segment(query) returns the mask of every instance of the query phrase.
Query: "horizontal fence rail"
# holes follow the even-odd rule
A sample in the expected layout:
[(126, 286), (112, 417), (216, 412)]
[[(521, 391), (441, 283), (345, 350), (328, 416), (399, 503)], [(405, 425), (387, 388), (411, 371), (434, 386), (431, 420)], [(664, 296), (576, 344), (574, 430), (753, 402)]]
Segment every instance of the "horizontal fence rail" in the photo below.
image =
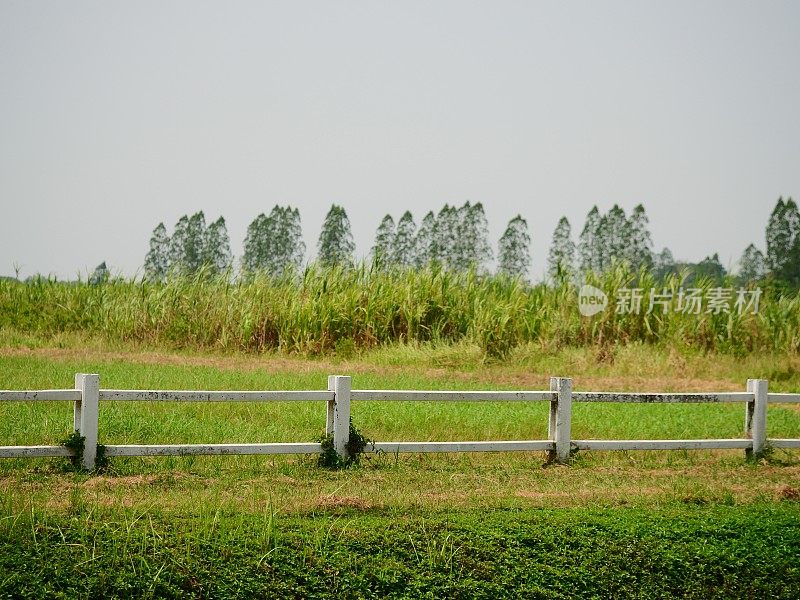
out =
[(543, 391), (523, 391), (517, 392), (495, 391), (423, 391), (389, 390), (352, 390), (350, 399), (366, 401), (406, 401), (429, 402), (504, 402), (527, 401), (552, 401), (554, 397), (553, 392)]
[(753, 400), (753, 394), (748, 392), (714, 393), (632, 393), (607, 392), (572, 392), (572, 402), (653, 403), (717, 403), (748, 402)]
[(177, 456), (200, 455), (254, 455), (277, 454), (317, 454), (321, 452), (321, 443), (268, 443), (266, 444), (187, 444), (165, 445), (109, 445), (105, 447), (107, 456)]
[(76, 389), (64, 389), (62, 390), (15, 391), (0, 391), (0, 402), (6, 401), (80, 401), (82, 397), (81, 391)]
[(171, 390), (161, 391), (100, 389), (99, 400), (112, 401), (180, 402), (262, 402), (269, 401), (274, 402), (297, 401), (334, 401), (334, 392), (320, 391), (187, 391)]
[[(100, 402), (326, 402), (325, 434), (332, 436), (334, 450), (346, 459), (350, 427), (351, 401), (406, 402), (549, 402), (548, 440), (464, 441), (383, 441), (370, 444), (365, 451), (380, 453), (412, 453), (546, 451), (551, 461), (566, 462), (571, 451), (744, 449), (747, 456), (760, 455), (767, 448), (800, 449), (800, 439), (766, 439), (767, 404), (800, 403), (800, 393), (769, 393), (767, 380), (748, 379), (746, 392), (681, 393), (572, 392), (572, 379), (553, 377), (550, 382), (550, 391), (480, 391), (352, 390), (350, 376), (328, 376), (328, 390), (296, 391), (216, 391), (100, 389), (99, 375), (94, 374), (76, 374), (75, 388), (31, 391), (0, 391), (0, 402), (68, 401), (73, 403), (73, 428), (84, 438), (83, 465), (86, 469), (94, 469), (97, 456)], [(745, 403), (744, 437), (733, 439), (657, 440), (572, 440), (571, 435), (571, 411), (573, 402), (638, 403)], [(261, 455), (272, 454), (319, 454), (322, 450), (321, 443), (284, 443), (104, 445), (105, 456)], [(0, 458), (74, 457), (74, 450), (62, 446), (0, 446)]]
[(768, 403), (800, 403), (800, 394), (782, 393), (769, 393), (768, 396)]

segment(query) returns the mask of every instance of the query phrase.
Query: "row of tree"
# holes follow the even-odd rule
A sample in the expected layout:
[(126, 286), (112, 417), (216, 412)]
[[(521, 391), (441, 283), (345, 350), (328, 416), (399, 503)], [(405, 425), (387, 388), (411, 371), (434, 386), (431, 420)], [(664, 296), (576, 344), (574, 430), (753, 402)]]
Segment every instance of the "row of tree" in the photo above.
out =
[[(727, 274), (716, 253), (697, 263), (676, 262), (668, 247), (654, 253), (646, 209), (639, 203), (628, 216), (617, 204), (604, 214), (595, 206), (588, 212), (576, 245), (568, 218), (560, 219), (554, 231), (548, 257), (548, 275), (554, 280), (575, 278), (588, 271), (602, 273), (621, 262), (635, 270), (648, 269), (659, 279), (688, 269), (691, 278), (703, 276), (719, 281)], [(472, 268), (486, 273), (493, 258), (483, 204), (467, 202), (460, 207), (445, 205), (438, 213), (428, 212), (417, 227), (411, 212), (405, 211), (396, 222), (389, 213), (380, 221), (371, 251), (372, 263), (378, 268), (421, 268), (433, 264), (458, 272)], [(171, 273), (192, 274), (202, 267), (221, 274), (234, 266), (224, 217), (207, 226), (203, 211), (179, 218), (170, 237), (163, 223), (159, 223), (153, 232), (144, 267), (146, 279), (163, 282)], [(261, 272), (276, 276), (301, 268), (305, 254), (300, 215), (296, 208), (275, 206), (269, 214), (259, 214), (248, 227), (240, 267), (245, 275)], [(800, 286), (800, 211), (792, 199), (779, 198), (766, 227), (766, 254), (750, 243), (739, 260), (739, 276), (742, 281), (757, 281), (768, 276), (792, 286)], [(334, 204), (326, 215), (317, 245), (317, 262), (327, 266), (353, 263), (355, 248), (349, 219), (343, 207)], [(515, 277), (527, 277), (530, 263), (530, 237), (526, 220), (519, 215), (510, 221), (498, 244), (497, 271)]]
[(183, 215), (176, 224), (172, 236), (168, 236), (165, 226), (161, 223), (154, 229), (150, 242), (150, 248), (145, 258), (144, 270), (146, 279), (153, 281), (163, 281), (170, 273), (186, 275), (194, 273), (204, 266), (217, 273), (225, 272), (232, 267), (233, 261), (228, 234), (224, 218), (220, 217), (210, 225), (206, 225), (204, 213), (200, 211), (191, 216)]
[(560, 219), (554, 232), (548, 258), (548, 274), (554, 279), (570, 276), (578, 272), (593, 271), (600, 274), (618, 263), (627, 263), (634, 271), (643, 268), (652, 269), (655, 261), (651, 236), (648, 227), (649, 222), (644, 207), (640, 204), (635, 207), (630, 217), (626, 217), (625, 211), (615, 204), (606, 214), (602, 214), (595, 205), (589, 212), (579, 238), (579, 244), (577, 248), (571, 237), (571, 226), (566, 216)]
[[(447, 269), (462, 270), (473, 268), (485, 272), (494, 255), (488, 240), (488, 226), (482, 204), (466, 203), (460, 207), (446, 205), (436, 214), (432, 211), (425, 215), (418, 229), (410, 212), (406, 211), (396, 225), (391, 215), (386, 215), (379, 225), (371, 255), (377, 268), (417, 268), (436, 263)], [(191, 216), (183, 215), (175, 226), (173, 234), (169, 236), (162, 222), (153, 231), (144, 266), (145, 278), (151, 281), (165, 281), (170, 274), (184, 275), (197, 272), (202, 266), (212, 273), (222, 273), (231, 268), (233, 263), (225, 221), (222, 217), (207, 227), (202, 211)], [(305, 252), (299, 211), (295, 208), (275, 206), (269, 214), (259, 214), (248, 227), (240, 263), (243, 274), (249, 275), (261, 272), (277, 277), (301, 267)], [(326, 266), (353, 264), (355, 248), (349, 218), (342, 207), (333, 204), (325, 218), (317, 245), (317, 262)], [(499, 270), (514, 276), (526, 277), (530, 260), (530, 238), (525, 220), (518, 216), (510, 222), (499, 244)]]
[[(484, 271), (494, 256), (488, 240), (488, 227), (482, 203), (466, 203), (460, 207), (446, 205), (436, 214), (432, 211), (427, 213), (417, 229), (411, 212), (407, 211), (401, 216), (396, 226), (393, 217), (388, 214), (381, 221), (371, 253), (374, 262), (382, 267), (420, 268), (432, 263), (438, 264), (447, 269), (461, 271), (473, 268)], [(520, 265), (513, 274), (525, 275), (529, 258), (529, 237), (525, 230), (525, 239), (515, 248), (517, 255), (516, 262)], [(501, 238), (500, 251), (500, 270), (508, 272), (512, 263), (504, 260), (504, 243)]]
[[(588, 213), (577, 246), (572, 239), (570, 223), (565, 216), (560, 219), (554, 232), (548, 258), (548, 275), (555, 280), (591, 271), (603, 273), (617, 263), (625, 263), (635, 271), (646, 267), (659, 281), (674, 273), (689, 272), (689, 282), (699, 277), (720, 281), (728, 274), (716, 252), (697, 263), (677, 262), (668, 248), (655, 252), (648, 227), (649, 223), (644, 207), (640, 204), (635, 207), (629, 218), (621, 207), (615, 205), (603, 215), (595, 205)], [(743, 282), (759, 281), (769, 276), (775, 281), (794, 287), (800, 286), (800, 211), (792, 199), (779, 198), (766, 226), (766, 255), (752, 243), (745, 249), (739, 261), (738, 278)]]

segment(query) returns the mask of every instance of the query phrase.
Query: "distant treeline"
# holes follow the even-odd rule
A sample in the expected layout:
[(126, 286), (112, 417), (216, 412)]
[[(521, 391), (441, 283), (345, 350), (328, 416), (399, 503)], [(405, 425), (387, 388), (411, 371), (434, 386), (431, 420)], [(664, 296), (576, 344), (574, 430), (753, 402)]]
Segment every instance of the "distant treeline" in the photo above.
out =
[[(242, 254), (237, 264), (234, 260), (224, 217), (207, 226), (203, 212), (182, 216), (170, 236), (162, 222), (154, 229), (144, 264), (144, 277), (149, 281), (165, 281), (172, 276), (194, 274), (202, 268), (208, 273), (239, 272), (244, 278), (262, 274), (280, 278), (287, 272), (301, 272), (305, 255), (300, 213), (296, 208), (275, 206), (270, 213), (258, 215), (248, 227)], [(646, 209), (640, 204), (628, 215), (616, 204), (605, 215), (595, 206), (588, 213), (576, 243), (569, 220), (562, 216), (553, 233), (547, 263), (547, 272), (551, 281), (582, 278), (588, 272), (602, 274), (622, 263), (632, 272), (648, 271), (660, 282), (672, 274), (681, 274), (690, 282), (701, 277), (719, 283), (729, 274), (714, 252), (698, 263), (677, 262), (668, 248), (654, 252)], [(419, 269), (434, 265), (450, 271), (487, 273), (495, 256), (488, 238), (488, 227), (483, 205), (467, 202), (459, 207), (446, 205), (437, 212), (429, 211), (418, 225), (408, 210), (396, 221), (389, 213), (380, 221), (370, 253), (371, 264), (377, 268)], [(794, 200), (779, 198), (766, 226), (764, 253), (752, 243), (745, 249), (737, 265), (737, 281), (744, 283), (769, 279), (791, 287), (800, 286), (800, 214)], [(349, 218), (341, 206), (333, 205), (326, 216), (317, 243), (316, 262), (325, 267), (354, 265), (355, 248)], [(519, 215), (509, 222), (497, 245), (496, 272), (525, 279), (529, 276), (531, 239), (526, 220)], [(105, 267), (103, 263), (90, 279), (102, 281)]]

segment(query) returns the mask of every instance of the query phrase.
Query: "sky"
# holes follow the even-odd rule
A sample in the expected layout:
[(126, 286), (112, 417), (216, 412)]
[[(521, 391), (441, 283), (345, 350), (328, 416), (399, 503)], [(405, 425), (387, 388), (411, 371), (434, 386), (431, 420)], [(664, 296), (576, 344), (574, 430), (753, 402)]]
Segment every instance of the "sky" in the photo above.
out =
[(358, 255), (367, 255), (382, 216), (411, 210), (416, 220), (448, 203), (483, 202), (494, 247), (510, 219), (521, 213), (532, 235), (532, 278), (542, 278), (552, 233), (560, 216), (568, 216), (576, 239), (590, 208), (646, 206), (656, 251), (667, 245), (678, 259), (696, 261), (717, 251), (724, 266), (733, 267), (749, 242), (764, 248), (764, 227), (778, 197), (800, 197), (800, 3), (767, 1), (574, 2), (447, 1), (359, 2), (0, 1), (0, 275), (52, 274), (62, 278), (84, 277), (103, 260), (119, 275), (140, 274), (152, 230), (162, 220), (170, 231), (180, 216), (203, 210), (208, 222), (225, 216), (234, 254), (240, 257), (247, 224), (279, 203), (300, 209), (309, 260), (314, 258), (321, 223), (332, 202), (342, 205), (350, 217)]

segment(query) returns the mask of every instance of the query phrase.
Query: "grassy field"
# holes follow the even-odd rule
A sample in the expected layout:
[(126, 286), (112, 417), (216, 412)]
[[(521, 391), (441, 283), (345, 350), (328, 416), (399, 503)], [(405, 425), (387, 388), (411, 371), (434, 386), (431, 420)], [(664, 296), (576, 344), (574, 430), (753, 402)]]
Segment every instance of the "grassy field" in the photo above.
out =
[[(623, 266), (587, 281), (606, 291), (611, 307), (590, 320), (580, 316), (576, 286), (567, 282), (556, 286), (534, 285), (500, 276), (481, 276), (434, 269), (382, 271), (362, 266), (350, 269), (310, 267), (296, 277), (241, 279), (234, 281), (203, 274), (158, 284), (118, 279), (99, 285), (38, 280), (25, 283), (0, 279), (0, 326), (38, 335), (83, 332), (120, 342), (152, 344), (171, 348), (258, 352), (276, 350), (310, 355), (343, 354), (398, 343), (470, 343), (480, 348), (485, 357), (507, 357), (531, 342), (546, 350), (589, 346), (604, 347), (616, 343), (645, 343), (658, 346), (731, 353), (741, 356), (751, 352), (800, 352), (800, 295), (765, 284), (757, 311), (735, 309), (737, 282), (732, 279), (723, 283), (731, 295), (725, 312), (702, 310), (697, 314), (680, 310), (677, 300), (681, 289), (698, 288), (706, 299), (719, 284), (706, 280), (689, 283), (684, 275), (657, 283), (649, 273), (629, 273)], [(638, 287), (643, 290), (642, 310), (618, 315), (614, 308), (619, 289)], [(648, 311), (651, 296), (666, 292), (675, 298), (667, 310)]]
[[(797, 555), (800, 548), (800, 457), (796, 451), (776, 451), (759, 463), (747, 462), (738, 451), (578, 453), (569, 467), (545, 467), (543, 453), (376, 456), (345, 472), (317, 468), (314, 457), (184, 457), (113, 459), (108, 473), (94, 475), (68, 472), (62, 459), (6, 460), (0, 463), (0, 594), (23, 596), (258, 597), (379, 597), (594, 596), (794, 597), (800, 589)], [(0, 333), (0, 389), (71, 387), (75, 372), (100, 372), (102, 387), (165, 389), (325, 389), (327, 374), (352, 374), (354, 388), (479, 389), (545, 389), (550, 375), (573, 376), (575, 390), (685, 391), (742, 390), (748, 377), (768, 377), (772, 391), (800, 391), (800, 359), (776, 353), (742, 357), (661, 349), (633, 344), (606, 349), (566, 348), (546, 353), (531, 345), (504, 362), (487, 361), (478, 344), (393, 346), (360, 353), (348, 360), (190, 351), (176, 352), (61, 334), (55, 337)], [(135, 443), (312, 441), (323, 432), (323, 404), (105, 404), (101, 406), (100, 427), (102, 443)], [(353, 421), (369, 437), (378, 440), (539, 439), (546, 437), (546, 405), (501, 404), (353, 403)], [(744, 408), (739, 405), (655, 406), (575, 405), (573, 431), (576, 438), (740, 437)], [(71, 431), (70, 403), (6, 404), (0, 406), (0, 444), (57, 443)], [(800, 437), (800, 406), (771, 406), (768, 421), (770, 437)]]

